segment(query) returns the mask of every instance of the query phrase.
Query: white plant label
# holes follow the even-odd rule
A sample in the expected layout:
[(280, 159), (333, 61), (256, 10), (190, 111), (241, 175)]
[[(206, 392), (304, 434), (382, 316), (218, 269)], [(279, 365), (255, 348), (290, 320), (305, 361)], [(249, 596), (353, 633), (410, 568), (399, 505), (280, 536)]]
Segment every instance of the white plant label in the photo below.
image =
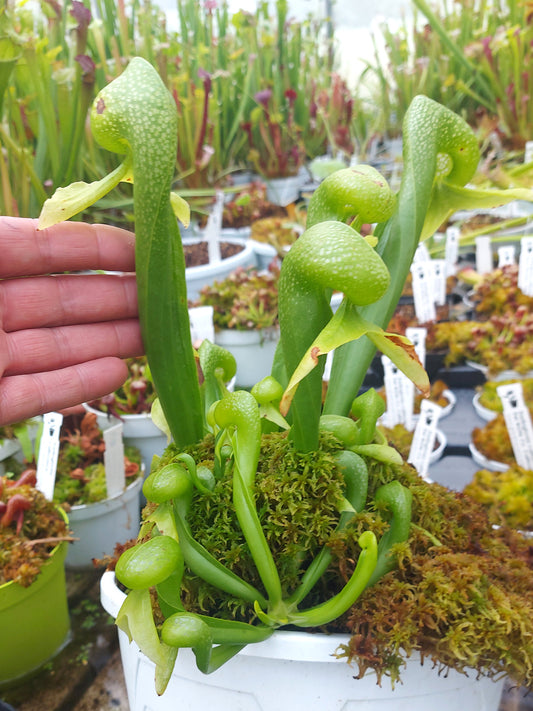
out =
[(522, 383), (518, 382), (496, 387), (503, 406), (503, 413), (516, 461), (518, 465), (526, 469), (533, 469), (533, 426), (530, 413), (524, 401)]
[(519, 262), (518, 286), (525, 295), (533, 297), (533, 237), (523, 237), (521, 240), (521, 248)]
[(413, 258), (413, 262), (429, 261), (431, 258), (427, 246), (422, 242), (418, 244), (418, 245)]
[(322, 377), (323, 381), (329, 382), (331, 374), (332, 364), (333, 364), (334, 350), (328, 352), (326, 357), (326, 361)]
[(491, 238), (488, 236), (479, 236), (475, 238), (476, 250), (475, 254), (476, 270), (479, 274), (485, 274), (491, 272), (493, 269), (493, 257), (491, 245)]
[(213, 343), (215, 336), (213, 317), (214, 310), (212, 306), (201, 306), (189, 308), (189, 317), (192, 343), (194, 347), (198, 347), (203, 340), (207, 339)]
[(524, 163), (529, 163), (533, 161), (533, 141), (527, 141), (525, 145), (524, 159)]
[(47, 500), (53, 500), (60, 441), (59, 440), (60, 432), (64, 416), (56, 412), (52, 412), (43, 415), (43, 428), (39, 448), (36, 477), (36, 488), (41, 491)]
[(415, 351), (419, 358), (421, 363), (425, 368), (426, 352), (427, 329), (422, 327), (407, 327), (405, 334), (406, 336), (413, 344)]
[(397, 424), (403, 424), (408, 430), (412, 430), (413, 426), (414, 394), (414, 385), (397, 367), (387, 356), (382, 356), (382, 362), (384, 370), (384, 381), (387, 403), (387, 409), (383, 417), (385, 426), (389, 427), (393, 427)]
[(515, 265), (515, 247), (512, 245), (506, 245), (498, 248), (498, 267), (501, 268), (505, 266), (511, 265)]
[(104, 459), (107, 493), (108, 499), (123, 492), (126, 486), (124, 457), (123, 428), (122, 422), (119, 422), (103, 430), (103, 437), (105, 444)]
[(434, 300), (433, 271), (431, 261), (421, 261), (412, 264), (411, 269), (413, 288), (413, 294), (416, 318), (421, 323), (425, 323), (436, 320), (436, 313)]
[(460, 230), (458, 226), (453, 225), (446, 228), (445, 257), (447, 276), (455, 275), (458, 258), (460, 234)]
[(208, 248), (209, 263), (216, 263), (221, 261), (220, 243), (219, 238), (221, 232), (224, 201), (224, 195), (222, 191), (217, 191), (214, 205), (210, 214), (205, 229), (205, 238)]
[(434, 303), (439, 306), (445, 305), (446, 301), (446, 289), (447, 269), (445, 260), (437, 259), (433, 259), (431, 263), (433, 270)]
[(421, 410), (420, 415), (417, 421), (407, 462), (412, 464), (422, 478), (428, 480), (428, 473), (430, 458), (432, 452), (435, 444), (437, 432), (437, 425), (442, 409), (439, 405), (428, 400), (423, 400), (421, 404)]

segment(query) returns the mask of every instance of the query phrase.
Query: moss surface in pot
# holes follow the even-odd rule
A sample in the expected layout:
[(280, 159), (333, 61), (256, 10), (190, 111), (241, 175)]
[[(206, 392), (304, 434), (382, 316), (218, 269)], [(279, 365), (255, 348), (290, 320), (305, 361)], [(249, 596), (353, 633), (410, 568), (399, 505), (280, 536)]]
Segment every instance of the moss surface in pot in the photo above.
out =
[[(516, 463), (516, 459), (503, 413), (499, 413), (483, 427), (475, 427), (472, 431), (472, 441), (478, 451), (489, 460), (511, 465)], [(531, 407), (529, 412), (533, 414), (533, 410)]]
[[(325, 178), (309, 203), (306, 229), (282, 262), (279, 289), (280, 345), (271, 375), (248, 391), (226, 392), (224, 384), (231, 372), (231, 358), (205, 341), (196, 355), (190, 342), (185, 278), (178, 226), (171, 208), (170, 193), (176, 150), (175, 104), (151, 65), (138, 58), (96, 98), (91, 118), (94, 135), (107, 149), (126, 154), (123, 171), (133, 172), (139, 304), (143, 338), (164, 418), (174, 441), (143, 485), (149, 503), (138, 543), (120, 556), (115, 575), (130, 591), (116, 620), (156, 665), (156, 690), (163, 693), (181, 647), (192, 647), (200, 670), (210, 674), (247, 644), (264, 640), (280, 627), (335, 629), (351, 634), (345, 653), (364, 670), (369, 667), (397, 679), (402, 656), (417, 648), (422, 656), (461, 670), (472, 666), (487, 677), (507, 673), (519, 683), (533, 682), (533, 572), (522, 540), (505, 528), (495, 536), (483, 511), (467, 500), (421, 481), (396, 451), (376, 439), (376, 423), (385, 406), (375, 391), (357, 395), (377, 347), (427, 392), (430, 383), (406, 338), (385, 332), (404, 285), (419, 239), (428, 237), (453, 211), (480, 203), (495, 205), (517, 197), (533, 199), (531, 191), (482, 191), (465, 188), (480, 161), (477, 140), (466, 124), (451, 112), (423, 96), (414, 98), (403, 125), (404, 167), (399, 195), (394, 195), (380, 174), (369, 166), (355, 166)], [(70, 215), (112, 187), (113, 178), (94, 184), (73, 186), (57, 193), (41, 214), (40, 227)], [(226, 560), (209, 549), (219, 543), (193, 522), (209, 518), (218, 509)], [(336, 350), (326, 400), (322, 408), (322, 375), (327, 352)], [(415, 593), (423, 582), (429, 595), (434, 580), (433, 597), (425, 607)], [(330, 299), (333, 288), (346, 296), (333, 315)], [(231, 611), (225, 617), (219, 604), (210, 609), (206, 588)], [(377, 224), (373, 234), (364, 237), (359, 231), (362, 224)], [(205, 379), (200, 387), (196, 366), (197, 356)], [(402, 615), (401, 600), (407, 598), (410, 615)], [(393, 600), (396, 624), (387, 625)], [(73, 194), (77, 204), (66, 207)]]
[[(500, 397), (497, 391), (497, 387), (517, 382), (516, 380), (503, 380), (499, 381), (487, 381), (477, 388), (479, 395), (479, 404), (484, 407), (497, 413), (503, 412), (503, 405)], [(533, 378), (525, 378), (518, 381), (521, 383), (524, 399), (530, 408), (533, 407)]]
[(525, 469), (514, 463), (504, 472), (498, 472), (485, 469), (476, 472), (471, 482), (465, 487), (464, 492), (482, 505), (487, 512), (490, 521), (494, 524), (499, 526), (503, 525), (515, 529), (525, 531), (533, 531), (533, 471)]
[(36, 475), (34, 470), (28, 469), (17, 478), (7, 475), (0, 478), (0, 585), (13, 580), (26, 588), (35, 581), (43, 565), (47, 563), (54, 548), (63, 540), (70, 540), (67, 522), (55, 504), (47, 500), (41, 492), (35, 488)]

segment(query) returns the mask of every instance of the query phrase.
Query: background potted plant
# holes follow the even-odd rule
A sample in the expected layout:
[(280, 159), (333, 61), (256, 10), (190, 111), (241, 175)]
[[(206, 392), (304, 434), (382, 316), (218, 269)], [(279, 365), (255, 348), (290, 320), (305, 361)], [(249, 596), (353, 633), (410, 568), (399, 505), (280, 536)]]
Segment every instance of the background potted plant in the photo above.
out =
[(533, 335), (533, 317), (526, 307), (520, 306), (513, 310), (500, 315), (493, 315), (483, 321), (460, 321), (438, 322), (431, 330), (431, 345), (434, 350), (448, 349), (444, 363), (448, 365), (465, 362), (483, 371), (488, 378), (504, 380), (514, 377), (526, 377), (533, 369), (532, 343)]
[(254, 269), (238, 269), (222, 281), (217, 281), (211, 286), (204, 287), (195, 306), (213, 306), (213, 321), (215, 328), (215, 343), (229, 351), (235, 358), (237, 367), (235, 384), (240, 387), (249, 388), (264, 377), (270, 374), (272, 364), (279, 337), (278, 310), (278, 291), (279, 269), (274, 263), (268, 271), (258, 271)]
[[(300, 627), (324, 626), (344, 633), (340, 655), (358, 663), (361, 677), (370, 667), (397, 680), (403, 657), (417, 649), (440, 664), (460, 672), (472, 667), (487, 678), (506, 673), (521, 683), (529, 683), (523, 657), (531, 655), (531, 587), (510, 573), (500, 585), (502, 567), (512, 563), (530, 581), (523, 539), (509, 531), (494, 532), (479, 507), (445, 490), (422, 481), (388, 446), (374, 441), (376, 420), (383, 411), (383, 401), (372, 390), (355, 399), (377, 345), (426, 391), (430, 385), (407, 339), (383, 332), (396, 306), (420, 236), (425, 237), (460, 204), (467, 206), (480, 199), (480, 193), (463, 187), (475, 171), (479, 157), (476, 139), (460, 118), (424, 97), (417, 97), (407, 115), (404, 130), (405, 170), (397, 199), (373, 168), (361, 166), (334, 174), (322, 182), (308, 211), (307, 229), (290, 250), (281, 268), (279, 307), (282, 359), (274, 364), (273, 374), (249, 391), (225, 392), (227, 357), (207, 343), (198, 354), (205, 381), (199, 386), (196, 357), (190, 343), (185, 279), (177, 226), (168, 197), (175, 153), (175, 107), (151, 66), (136, 58), (119, 78), (100, 94), (92, 112), (93, 132), (108, 148), (131, 156), (135, 181), (137, 273), (143, 339), (166, 423), (174, 440), (143, 486), (149, 505), (138, 543), (120, 557), (115, 573), (130, 591), (117, 618), (122, 630), (134, 638), (155, 667), (157, 692), (174, 682), (184, 694), (183, 680), (171, 681), (179, 647), (191, 647), (200, 670), (209, 673), (234, 656), (224, 670), (244, 680), (242, 647), (254, 641), (269, 692), (280, 672), (270, 665), (267, 676), (261, 641), (272, 637), (273, 646), (291, 644), (292, 633), (275, 630), (288, 624)], [(295, 488), (311, 515), (288, 513), (289, 521), (300, 519), (302, 538), (278, 551), (279, 527), (265, 513), (276, 506), (275, 486), (283, 499)], [(516, 617), (516, 644), (509, 645), (508, 617), (503, 629), (486, 631), (486, 608), (504, 597)], [(274, 479), (260, 495), (263, 477), (271, 467), (262, 439), (263, 415), (274, 421), (277, 462)], [(487, 580), (497, 596), (487, 596), (487, 586), (466, 597), (483, 608), (457, 606), (450, 584), (465, 585)], [(491, 697), (495, 705), (501, 693), (496, 685), (480, 686), (475, 672), (456, 700)], [(220, 552), (204, 536), (207, 518), (221, 510), (233, 520), (219, 532)], [(48, 204), (41, 218), (41, 227), (68, 213), (62, 194)], [(336, 349), (326, 401), (322, 409), (322, 372), (327, 352)], [(335, 674), (335, 696), (339, 696), (338, 674), (344, 674), (346, 700), (359, 696), (351, 668)], [(422, 625), (420, 601), (414, 592), (422, 587), (432, 603), (431, 625)], [(160, 127), (159, 141), (146, 142), (139, 111), (149, 110), (149, 125)], [(391, 600), (412, 596), (407, 625), (401, 605), (394, 608), (397, 620), (390, 635)], [(415, 680), (417, 699), (409, 691), (408, 708), (427, 708), (428, 697)], [(193, 671), (194, 703), (212, 687)], [(422, 584), (431, 569), (449, 587), (432, 591)], [(305, 683), (296, 692), (306, 705), (317, 701), (317, 692)], [(318, 500), (326, 506), (327, 532), (317, 535)], [(332, 287), (346, 295), (333, 317), (329, 305)], [(94, 200), (95, 186), (76, 186), (80, 202)], [(365, 239), (356, 230), (362, 223), (379, 223), (375, 233)], [(449, 154), (448, 173), (437, 173), (438, 153)], [(517, 195), (512, 191), (482, 196), (497, 203)], [(302, 659), (314, 636), (299, 633)], [(125, 127), (127, 140), (114, 136), (113, 117)], [(450, 672), (444, 695), (448, 704), (457, 676)], [(158, 603), (154, 622), (150, 591), (155, 585)], [(143, 686), (129, 685), (133, 707)], [(157, 696), (141, 692), (141, 703), (157, 703)], [(216, 596), (216, 616), (209, 614), (208, 597)], [(129, 81), (135, 82), (137, 102), (133, 108)], [(176, 676), (188, 675), (178, 660)], [(294, 462), (302, 473), (294, 482)], [(463, 635), (467, 621), (473, 635)], [(156, 185), (162, 199), (153, 200)]]
[[(473, 405), (478, 415), (483, 419), (489, 421), (493, 419), (496, 415), (503, 412), (503, 406), (500, 397), (496, 391), (499, 386), (516, 382), (516, 380), (503, 380), (501, 381), (486, 381), (481, 385), (476, 388), (477, 391), (473, 399)], [(525, 403), (529, 406), (533, 406), (533, 378), (525, 378), (520, 380)]]
[(0, 649), (0, 689), (19, 682), (26, 676), (36, 671), (59, 651), (69, 638), (70, 626), (67, 599), (64, 564), (70, 534), (66, 515), (35, 488), (36, 480), (34, 471), (24, 471), (20, 477), (0, 476), (0, 541), (2, 553), (0, 567), (0, 622), (4, 643)]
[(86, 413), (79, 424), (73, 422), (62, 430), (54, 492), (54, 501), (68, 511), (70, 525), (76, 540), (68, 549), (66, 565), (73, 569), (91, 568), (93, 560), (112, 553), (116, 543), (124, 542), (137, 534), (139, 527), (140, 496), (143, 478), (143, 471), (139, 451), (132, 447), (125, 447), (124, 464), (125, 485), (122, 491), (108, 495), (108, 488), (112, 473), (106, 470), (104, 462), (105, 442), (94, 413)]
[(512, 465), (516, 465), (516, 459), (503, 413), (497, 413), (496, 416), (481, 427), (475, 427), (472, 431), (470, 448), (474, 461), (483, 468), (492, 469), (499, 472), (507, 470)]
[(533, 535), (533, 472), (523, 468), (514, 463), (505, 472), (498, 472), (488, 469), (483, 469), (476, 472), (471, 482), (465, 487), (464, 492), (480, 503), (485, 508), (492, 523), (497, 526), (504, 525)]
[(146, 472), (150, 471), (153, 456), (160, 453), (162, 448), (166, 447), (166, 437), (151, 419), (151, 410), (156, 394), (146, 357), (142, 356), (126, 360), (128, 371), (128, 377), (124, 384), (117, 391), (85, 405), (87, 411), (96, 414), (98, 426), (102, 429), (108, 426), (117, 420), (121, 420), (123, 427), (123, 437), (125, 445), (133, 446), (139, 450)]

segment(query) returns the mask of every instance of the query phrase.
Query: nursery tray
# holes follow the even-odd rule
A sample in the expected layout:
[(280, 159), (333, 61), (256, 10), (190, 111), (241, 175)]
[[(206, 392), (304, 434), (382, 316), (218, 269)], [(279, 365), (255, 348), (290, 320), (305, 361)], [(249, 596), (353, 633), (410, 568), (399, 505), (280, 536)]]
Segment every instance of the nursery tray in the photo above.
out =
[(444, 380), (450, 389), (473, 389), (478, 386), (483, 384), (486, 380), (485, 374), (481, 371), (467, 364), (447, 368), (442, 366), (437, 370), (433, 379)]

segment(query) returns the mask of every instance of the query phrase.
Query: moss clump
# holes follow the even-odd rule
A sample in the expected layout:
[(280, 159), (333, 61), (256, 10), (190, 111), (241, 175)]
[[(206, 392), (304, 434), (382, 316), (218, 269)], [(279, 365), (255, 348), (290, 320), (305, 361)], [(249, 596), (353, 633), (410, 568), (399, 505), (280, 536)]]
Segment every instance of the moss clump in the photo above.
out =
[(463, 490), (482, 505), (487, 511), (490, 521), (497, 525), (505, 525), (515, 529), (533, 531), (533, 471), (525, 469), (515, 464), (504, 472), (498, 472), (483, 470), (476, 472), (471, 482)]
[(507, 464), (516, 464), (514, 452), (505, 419), (503, 414), (499, 413), (483, 427), (477, 427), (472, 430), (472, 441), (478, 451), (490, 460)]
[[(494, 531), (483, 508), (469, 497), (421, 480), (409, 465), (395, 466), (368, 461), (370, 477), (367, 507), (342, 534), (335, 532), (342, 482), (331, 457), (339, 445), (332, 439), (323, 440), (320, 454), (302, 455), (294, 452), (290, 442), (282, 435), (264, 436), (256, 490), (257, 507), (286, 592), (293, 590), (299, 576), (323, 545), (329, 545), (333, 554), (332, 564), (321, 582), (302, 604), (302, 609), (334, 596), (355, 568), (359, 551), (356, 538), (365, 530), (372, 529), (379, 538), (388, 526), (373, 503), (376, 490), (382, 484), (397, 478), (413, 493), (413, 523), (408, 541), (395, 547), (399, 567), (366, 591), (350, 611), (327, 627), (327, 631), (350, 633), (350, 643), (338, 652), (358, 666), (360, 675), (370, 668), (376, 672), (380, 683), (385, 675), (396, 681), (401, 675), (402, 659), (415, 650), (444, 668), (463, 670), (472, 667), (491, 677), (505, 673), (520, 684), (533, 685), (533, 552), (523, 537), (505, 528)], [(211, 496), (196, 494), (188, 521), (195, 536), (216, 558), (257, 587), (262, 586), (232, 511), (230, 479), (223, 475)], [(246, 604), (214, 589), (186, 570), (183, 593), (184, 604), (192, 610), (218, 616), (255, 622), (254, 612)], [(213, 456), (205, 442), (197, 461), (208, 465)], [(165, 457), (172, 458), (172, 447)]]
[[(503, 406), (500, 397), (497, 392), (497, 387), (517, 382), (514, 380), (503, 380), (501, 381), (486, 381), (483, 385), (478, 387), (480, 405), (497, 413), (503, 412)], [(533, 378), (525, 378), (520, 381), (522, 386), (523, 395), (526, 402), (533, 402)]]
[[(63, 517), (54, 504), (50, 502), (31, 484), (18, 485), (7, 477), (0, 477), (0, 513), (3, 509), (4, 514), (0, 516), (0, 585), (13, 580), (25, 588), (35, 581), (42, 567), (49, 559), (51, 552), (61, 538), (68, 536), (68, 527)], [(30, 504), (22, 512), (24, 517), (17, 517), (8, 524), (5, 515), (10, 499), (15, 496), (21, 497)]]

